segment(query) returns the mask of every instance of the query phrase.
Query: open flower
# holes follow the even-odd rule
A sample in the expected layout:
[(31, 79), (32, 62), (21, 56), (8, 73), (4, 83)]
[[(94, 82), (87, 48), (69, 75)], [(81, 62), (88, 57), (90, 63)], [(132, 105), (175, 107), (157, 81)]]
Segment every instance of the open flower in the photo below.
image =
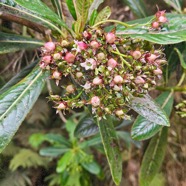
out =
[(95, 60), (92, 58), (88, 58), (90, 59), (85, 59), (87, 60), (83, 63), (80, 63), (81, 66), (85, 68), (85, 70), (92, 70), (96, 68), (96, 64), (97, 64)]

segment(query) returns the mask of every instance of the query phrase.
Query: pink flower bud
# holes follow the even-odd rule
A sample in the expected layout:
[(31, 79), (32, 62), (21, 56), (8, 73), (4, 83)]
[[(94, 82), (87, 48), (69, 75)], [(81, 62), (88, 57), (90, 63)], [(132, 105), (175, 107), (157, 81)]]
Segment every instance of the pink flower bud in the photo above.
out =
[(153, 26), (151, 27), (155, 29), (159, 28), (160, 25), (159, 24), (157, 21), (154, 21), (151, 26)]
[(144, 84), (145, 82), (145, 80), (141, 77), (139, 76), (138, 75), (134, 81), (136, 84)]
[(90, 39), (92, 35), (88, 32), (86, 31), (83, 32), (83, 37), (87, 39), (88, 41)]
[(119, 84), (123, 83), (123, 79), (120, 75), (116, 75), (114, 78), (114, 83)]
[(83, 77), (83, 73), (81, 72), (77, 72), (76, 75), (77, 78), (79, 78)]
[(116, 115), (120, 117), (124, 115), (124, 113), (122, 109), (118, 109), (120, 110), (116, 110), (115, 113)]
[(96, 85), (101, 85), (103, 80), (99, 77), (97, 77), (93, 79), (93, 84)]
[(44, 56), (43, 55), (42, 60), (47, 66), (51, 61), (52, 57), (50, 56)]
[(156, 75), (161, 75), (162, 74), (162, 70), (158, 68), (152, 72)]
[(162, 23), (166, 23), (167, 22), (167, 18), (164, 16), (160, 16), (158, 19), (159, 22)]
[(98, 107), (100, 104), (100, 98), (97, 96), (95, 96), (91, 98), (91, 101), (90, 101), (93, 107)]
[(75, 55), (70, 52), (69, 52), (65, 55), (65, 59), (64, 57), (65, 61), (67, 61), (67, 63), (73, 63), (75, 59)]
[(58, 110), (65, 110), (67, 106), (62, 102), (60, 103), (59, 104), (57, 107)]
[(111, 44), (115, 42), (116, 38), (114, 33), (110, 32), (106, 34), (106, 42)]
[(42, 60), (39, 65), (41, 69), (45, 69), (46, 65)]
[(90, 46), (94, 49), (95, 49), (99, 48), (100, 44), (96, 41), (91, 41)]
[(46, 42), (44, 46), (47, 51), (49, 51), (49, 52), (54, 50), (55, 49), (55, 45), (54, 42), (47, 42), (47, 44)]
[(132, 54), (133, 58), (137, 60), (138, 59), (141, 57), (141, 52), (137, 50), (135, 50)]
[(98, 60), (102, 60), (105, 59), (105, 54), (102, 52), (98, 53), (97, 56)]
[(118, 64), (116, 60), (112, 58), (110, 58), (107, 63), (107, 66), (111, 68), (112, 69), (116, 67), (117, 65)]
[(79, 42), (77, 42), (78, 48), (81, 50), (85, 50), (89, 47), (88, 46), (85, 42), (81, 41)]
[(158, 55), (152, 54), (150, 54), (149, 57), (146, 57), (146, 60), (151, 63), (152, 63), (156, 60), (157, 56)]
[(159, 11), (155, 14), (156, 18), (159, 18), (161, 16), (165, 16), (165, 14), (166, 10), (162, 10), (164, 11)]
[(57, 60), (61, 59), (61, 54), (59, 53), (55, 53), (53, 56), (54, 59)]
[(60, 80), (62, 75), (61, 74), (59, 71), (54, 71), (52, 75), (54, 79), (59, 80)]
[(69, 85), (66, 87), (66, 91), (69, 93), (74, 93), (75, 91), (75, 89), (73, 85)]

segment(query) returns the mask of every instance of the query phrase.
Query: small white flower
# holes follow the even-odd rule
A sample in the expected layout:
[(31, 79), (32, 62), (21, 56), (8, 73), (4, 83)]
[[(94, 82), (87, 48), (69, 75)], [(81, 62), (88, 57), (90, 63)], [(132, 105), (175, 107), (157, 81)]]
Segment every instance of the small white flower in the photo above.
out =
[(86, 82), (85, 85), (81, 86), (86, 90), (87, 90), (91, 88), (91, 83), (90, 82)]
[(88, 58), (90, 59), (85, 59), (87, 60), (83, 63), (80, 63), (81, 66), (85, 68), (85, 70), (87, 70), (91, 69), (92, 70), (96, 68), (96, 61), (92, 58)]

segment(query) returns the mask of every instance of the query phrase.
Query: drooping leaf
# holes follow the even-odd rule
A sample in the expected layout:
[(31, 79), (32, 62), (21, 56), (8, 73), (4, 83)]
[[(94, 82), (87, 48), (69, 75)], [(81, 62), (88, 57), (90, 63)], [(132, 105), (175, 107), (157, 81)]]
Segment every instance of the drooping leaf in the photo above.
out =
[(148, 14), (147, 11), (145, 4), (143, 0), (123, 0), (123, 2), (127, 4), (135, 15), (140, 18), (147, 17)]
[(108, 116), (106, 121), (104, 118), (97, 122), (99, 127), (101, 137), (105, 152), (110, 168), (112, 176), (113, 179), (116, 185), (119, 185), (121, 180), (122, 174), (122, 160), (120, 152), (119, 147), (117, 136), (112, 122), (109, 118)]
[(75, 9), (73, 0), (66, 0), (66, 3), (71, 14), (75, 21), (76, 19), (77, 21), (77, 17)]
[[(134, 140), (144, 140), (149, 138), (155, 135), (158, 131), (162, 129), (162, 126), (157, 124), (153, 122), (148, 120), (145, 118), (141, 116), (138, 116), (134, 123), (131, 131), (131, 135)], [(173, 97), (171, 92), (168, 91), (163, 93), (154, 100), (161, 106), (161, 108), (166, 112), (167, 116), (170, 116), (172, 110), (173, 104)]]
[(150, 183), (158, 172), (160, 168), (163, 161), (166, 149), (167, 139), (168, 129), (167, 127), (163, 127), (159, 133), (151, 139), (142, 161), (141, 169), (140, 170), (140, 174), (139, 178), (140, 186), (149, 186), (150, 184)]
[(89, 172), (96, 175), (100, 174), (101, 168), (97, 162), (96, 161), (92, 161), (90, 162), (82, 162), (81, 164), (83, 167), (84, 168)]
[(60, 156), (70, 150), (69, 148), (64, 148), (63, 146), (55, 147), (54, 146), (50, 147), (42, 148), (39, 152), (39, 154), (43, 156), (54, 157)]
[(142, 97), (135, 97), (131, 100), (130, 107), (140, 115), (142, 116), (151, 122), (158, 124), (156, 125), (166, 126), (170, 126), (169, 120), (166, 114), (160, 107), (150, 96), (146, 95)]
[(181, 43), (180, 42), (186, 41), (186, 15), (182, 14), (183, 15), (177, 14), (167, 14), (166, 17), (168, 18), (168, 22), (167, 25), (162, 28), (161, 31), (156, 31), (150, 30), (150, 22), (148, 27), (146, 24), (153, 18), (152, 16), (145, 18), (132, 21), (128, 22), (130, 24), (136, 24), (136, 25), (130, 28), (127, 28), (122, 26), (118, 26), (116, 32), (117, 35), (127, 36), (128, 37), (129, 36), (133, 38), (138, 38), (146, 40), (155, 43), (162, 44), (166, 45), (167, 44)]
[(183, 53), (183, 54), (176, 48), (174, 50), (176, 51), (179, 57), (180, 62), (182, 67), (184, 68), (182, 69), (186, 69), (186, 59), (185, 61), (183, 55), (185, 52), (186, 52), (186, 48)]
[(39, 67), (36, 67), (23, 80), (16, 84), (6, 91), (0, 95), (0, 153), (4, 149), (11, 139), (30, 110), (40, 94), (44, 84), (46, 76), (48, 76), (48, 73), (44, 72), (41, 71)]
[(45, 43), (44, 42), (39, 40), (28, 37), (18, 36), (20, 35), (9, 34), (1, 32), (0, 33), (0, 54), (8, 53), (10, 52), (14, 52), (23, 49), (32, 48), (36, 48), (41, 46)]
[(51, 0), (53, 5), (56, 10), (57, 14), (60, 18), (61, 19), (63, 19), (62, 14), (63, 16), (62, 11), (62, 9), (61, 0)]
[(107, 6), (101, 10), (98, 14), (95, 20), (94, 24), (98, 23), (99, 22), (107, 20), (110, 16), (111, 14), (111, 10), (109, 6)]
[(89, 20), (94, 11), (98, 9), (99, 5), (105, 1), (103, 0), (94, 0), (89, 9), (88, 16), (88, 18)]
[[(1, 9), (2, 13), (6, 13), (12, 15), (16, 16), (14, 17), (22, 18), (35, 23), (39, 25), (42, 25), (53, 30), (55, 30), (59, 33), (62, 34), (62, 31), (55, 25), (57, 24), (63, 27), (67, 28), (66, 24), (51, 10), (44, 4), (42, 3), (37, 3), (36, 1), (40, 2), (38, 1), (40, 0), (33, 0), (35, 1), (28, 0), (32, 3), (30, 3), (26, 1), (22, 2), (22, 0), (20, 0), (19, 5), (13, 6), (5, 4), (0, 2), (0, 11)], [(51, 12), (51, 18), (50, 16), (49, 12), (50, 14)], [(30, 24), (26, 25), (29, 26), (29, 25)]]
[(182, 9), (180, 0), (164, 0), (164, 2), (173, 7), (178, 13), (182, 13)]

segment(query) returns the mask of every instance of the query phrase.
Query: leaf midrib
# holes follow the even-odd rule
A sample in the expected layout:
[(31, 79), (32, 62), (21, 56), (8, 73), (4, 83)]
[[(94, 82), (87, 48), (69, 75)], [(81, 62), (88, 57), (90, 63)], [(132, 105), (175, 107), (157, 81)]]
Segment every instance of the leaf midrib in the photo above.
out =
[(17, 40), (0, 40), (0, 43), (21, 43), (30, 44), (43, 45), (44, 43), (45, 42), (31, 41)]
[(40, 76), (43, 72), (41, 70), (38, 74), (31, 82), (17, 98), (9, 107), (4, 113), (4, 115), (3, 113), (0, 117), (0, 121), (2, 121), (6, 115), (6, 114), (10, 113), (8, 112), (11, 111), (12, 108), (19, 102), (22, 97), (24, 97), (24, 95), (30, 88)]

